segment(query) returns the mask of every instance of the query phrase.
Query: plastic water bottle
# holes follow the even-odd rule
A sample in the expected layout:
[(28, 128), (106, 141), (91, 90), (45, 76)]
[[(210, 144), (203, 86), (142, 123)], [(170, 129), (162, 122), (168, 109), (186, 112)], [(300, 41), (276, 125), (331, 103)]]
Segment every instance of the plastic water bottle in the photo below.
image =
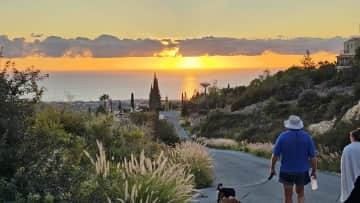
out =
[(318, 184), (317, 179), (313, 176), (311, 176), (311, 189), (313, 190), (317, 190), (318, 188)]

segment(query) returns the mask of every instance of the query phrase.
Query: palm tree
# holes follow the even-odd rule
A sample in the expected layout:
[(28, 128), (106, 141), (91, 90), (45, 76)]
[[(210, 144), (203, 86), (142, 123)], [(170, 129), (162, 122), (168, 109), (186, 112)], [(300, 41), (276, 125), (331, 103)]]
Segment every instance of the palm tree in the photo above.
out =
[(104, 109), (106, 109), (106, 105), (107, 101), (111, 98), (110, 97), (108, 94), (104, 94), (100, 96), (99, 100), (102, 102), (103, 102)]
[(204, 88), (204, 93), (206, 96), (207, 92), (207, 87), (210, 86), (210, 83), (206, 82), (203, 82), (199, 84)]

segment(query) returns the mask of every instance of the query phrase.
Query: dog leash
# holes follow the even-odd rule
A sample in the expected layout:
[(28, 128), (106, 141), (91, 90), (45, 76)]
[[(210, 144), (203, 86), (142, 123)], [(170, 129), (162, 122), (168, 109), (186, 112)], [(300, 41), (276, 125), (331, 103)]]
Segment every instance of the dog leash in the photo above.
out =
[(241, 185), (242, 184), (232, 185), (228, 185), (229, 187), (238, 188), (245, 188), (254, 187), (266, 184), (267, 183), (272, 179), (275, 174), (271, 174), (268, 178), (262, 180), (251, 184), (247, 184)]
[[(275, 174), (271, 174), (268, 178), (252, 184), (240, 185), (230, 185), (227, 187), (238, 188), (244, 188), (255, 187), (266, 184), (267, 183), (272, 179)], [(251, 193), (255, 191), (255, 189), (253, 190), (248, 192), (241, 196), (239, 199), (241, 201), (248, 197)]]

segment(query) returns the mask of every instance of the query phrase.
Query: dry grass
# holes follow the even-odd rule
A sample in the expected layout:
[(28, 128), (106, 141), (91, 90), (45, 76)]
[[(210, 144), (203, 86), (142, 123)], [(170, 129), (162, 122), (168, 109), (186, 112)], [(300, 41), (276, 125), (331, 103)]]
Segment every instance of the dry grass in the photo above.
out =
[(180, 163), (182, 165), (186, 166), (190, 173), (194, 175), (194, 179), (196, 187), (199, 188), (206, 187), (212, 184), (213, 180), (212, 165), (213, 161), (211, 157), (208, 152), (203, 145), (198, 143), (192, 142), (185, 142), (178, 144), (172, 149), (169, 152), (172, 162), (176, 163)]
[(318, 160), (318, 166), (320, 169), (327, 170), (335, 172), (340, 172), (340, 168), (341, 152), (331, 152), (331, 151), (328, 147), (320, 145), (321, 146), (318, 146), (317, 154)]
[(101, 142), (97, 142), (99, 151), (95, 160), (85, 151), (86, 154), (95, 168), (97, 176), (100, 177), (98, 184), (108, 203), (114, 201), (125, 203), (160, 203), (164, 202), (181, 203), (189, 201), (191, 197), (193, 189), (193, 178), (188, 169), (188, 164), (184, 164), (183, 162), (177, 162), (173, 159), (169, 160), (162, 152), (155, 161), (145, 156), (143, 151), (137, 159), (133, 154), (129, 160), (126, 159), (119, 163), (111, 163), (106, 158), (105, 150)]
[(130, 160), (125, 160), (116, 167), (118, 169), (125, 181), (124, 186), (124, 193), (123, 197), (117, 199), (122, 203), (129, 202), (127, 203), (149, 202), (184, 202), (189, 200), (191, 193), (193, 189), (192, 184), (192, 175), (189, 175), (183, 165), (174, 163), (170, 163), (162, 152), (156, 161), (154, 161), (146, 157), (142, 152), (138, 160), (132, 155)]
[(257, 151), (262, 151), (268, 153), (272, 153), (273, 147), (274, 147), (272, 143), (268, 142), (266, 143), (246, 143), (245, 145), (249, 150), (250, 151), (254, 152)]
[(96, 174), (99, 175), (103, 176), (105, 179), (109, 173), (110, 166), (110, 162), (106, 160), (106, 153), (102, 143), (97, 140), (97, 144), (99, 152), (100, 153), (96, 155), (96, 160), (93, 160), (93, 159), (86, 150), (85, 152), (84, 150), (85, 155), (90, 159), (91, 163), (95, 166)]
[(220, 138), (212, 138), (208, 139), (204, 138), (199, 138), (199, 141), (203, 143), (207, 146), (215, 148), (230, 149), (239, 147), (239, 143), (232, 139)]

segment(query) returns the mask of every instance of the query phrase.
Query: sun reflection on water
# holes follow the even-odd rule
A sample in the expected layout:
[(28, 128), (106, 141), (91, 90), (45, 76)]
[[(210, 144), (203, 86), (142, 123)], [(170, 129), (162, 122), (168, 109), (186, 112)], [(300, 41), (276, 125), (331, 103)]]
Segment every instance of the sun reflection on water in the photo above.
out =
[(197, 91), (199, 91), (199, 82), (197, 78), (193, 75), (186, 75), (183, 80), (182, 83), (181, 89), (179, 93), (179, 98), (181, 98), (181, 94), (185, 92), (188, 99), (192, 97), (193, 94)]

